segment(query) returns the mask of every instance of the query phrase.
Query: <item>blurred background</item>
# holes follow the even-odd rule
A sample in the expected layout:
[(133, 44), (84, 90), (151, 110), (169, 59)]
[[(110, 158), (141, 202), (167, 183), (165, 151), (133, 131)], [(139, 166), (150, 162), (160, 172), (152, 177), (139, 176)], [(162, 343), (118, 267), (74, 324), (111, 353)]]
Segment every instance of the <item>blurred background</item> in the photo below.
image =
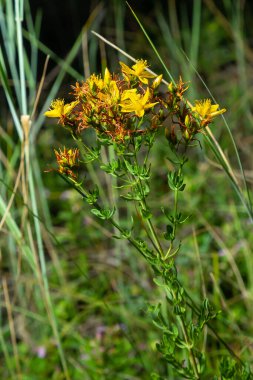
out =
[[(161, 361), (155, 345), (159, 338), (159, 330), (152, 324), (147, 312), (147, 304), (164, 298), (154, 286), (151, 273), (142, 259), (123, 242), (111, 239), (114, 232), (91, 216), (88, 205), (54, 172), (48, 172), (55, 164), (53, 148), (71, 145), (70, 136), (52, 120), (45, 120), (43, 114), (54, 98), (61, 97), (71, 101), (71, 85), (86, 78), (94, 72), (99, 73), (107, 66), (112, 73), (119, 69), (118, 60), (132, 63), (90, 32), (94, 30), (135, 58), (147, 60), (152, 70), (169, 80), (162, 66), (125, 1), (38, 0), (24, 1), (24, 19), (21, 33), (15, 23), (15, 4), (11, 0), (2, 2), (0, 7), (1, 47), (0, 61), (1, 71), (1, 166), (1, 188), (0, 211), (4, 221), (1, 225), (0, 250), (0, 267), (2, 280), (1, 303), (0, 362), (6, 363), (0, 368), (0, 379), (42, 380), (47, 379), (150, 379), (150, 374), (155, 370), (165, 377), (176, 379), (167, 365)], [(231, 138), (231, 132), (237, 146), (250, 191), (253, 179), (252, 155), (253, 57), (253, 5), (251, 1), (234, 0), (154, 1), (129, 1), (175, 80), (181, 76), (189, 85), (188, 95), (191, 101), (214, 96), (216, 102), (227, 109), (226, 118), (227, 126), (221, 117), (210, 127), (232, 166), (238, 183), (246, 197), (240, 165)], [(180, 202), (181, 211), (192, 216), (179, 233), (183, 245), (177, 261), (181, 280), (187, 289), (194, 289), (193, 298), (197, 301), (207, 295), (216, 308), (223, 310), (223, 318), (214, 322), (223, 337), (239, 355), (252, 362), (252, 324), (253, 270), (251, 222), (227, 175), (210, 149), (200, 136), (200, 145), (191, 153), (185, 176), (187, 187)], [(150, 204), (157, 219), (158, 232), (163, 235), (164, 222), (160, 206), (170, 207), (170, 194), (166, 194), (168, 163), (168, 145), (162, 133), (152, 160), (153, 174), (153, 194), (150, 199)], [(19, 119), (23, 113), (33, 114), (28, 160), (22, 143), (25, 133)], [(222, 349), (212, 337), (208, 337), (207, 352), (210, 348), (209, 367), (215, 366), (215, 357)], [(95, 181), (102, 189), (106, 186), (89, 166), (86, 175), (88, 181)], [(110, 199), (124, 207), (118, 193), (114, 191)], [(23, 37), (23, 51), (15, 38), (16, 34)], [(22, 85), (20, 62), (25, 78)], [(34, 104), (38, 91), (40, 95), (35, 109)], [(44, 86), (38, 89), (42, 77)], [(234, 335), (228, 335), (226, 325)], [(9, 205), (13, 192), (15, 197)], [(128, 214), (124, 210), (122, 219)]]

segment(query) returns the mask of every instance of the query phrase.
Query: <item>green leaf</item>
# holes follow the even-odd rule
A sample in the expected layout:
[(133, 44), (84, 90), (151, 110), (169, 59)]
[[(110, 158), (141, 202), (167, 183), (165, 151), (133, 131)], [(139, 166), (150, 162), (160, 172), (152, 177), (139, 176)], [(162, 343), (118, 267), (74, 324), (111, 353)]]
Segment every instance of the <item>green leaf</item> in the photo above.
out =
[(183, 174), (178, 171), (176, 171), (168, 173), (168, 182), (169, 186), (173, 191), (178, 190), (178, 191), (182, 191), (184, 190), (186, 185), (183, 183), (184, 179), (183, 178)]
[(132, 165), (128, 160), (124, 160), (124, 163), (126, 167), (130, 174), (135, 175), (136, 175), (136, 169), (135, 165)]
[(167, 240), (172, 241), (176, 238), (175, 237), (173, 230), (173, 226), (171, 225), (167, 225), (166, 228), (166, 232), (164, 234), (164, 238)]
[(166, 283), (165, 283), (163, 278), (159, 277), (160, 278), (153, 278), (154, 283), (160, 287), (167, 287)]
[(143, 136), (140, 135), (136, 137), (134, 141), (134, 147), (136, 152), (138, 152), (140, 150), (143, 140)]
[(110, 160), (112, 161), (106, 164), (104, 162), (100, 167), (102, 170), (109, 174), (110, 174), (115, 177), (120, 177), (127, 173), (125, 173), (125, 167), (123, 163), (123, 166), (120, 160)]
[(121, 236), (113, 235), (112, 236), (113, 238), (119, 240), (121, 240), (122, 237)]
[(144, 220), (151, 219), (152, 215), (151, 211), (149, 210), (151, 209), (145, 209), (141, 208), (140, 211), (141, 214)]
[(101, 146), (100, 148), (100, 144), (99, 146), (94, 148), (90, 148), (90, 151), (85, 153), (84, 155), (85, 163), (89, 163), (93, 161), (94, 161), (99, 158), (100, 154)]
[(133, 191), (134, 192), (128, 192), (128, 193), (124, 195), (121, 195), (119, 196), (126, 200), (130, 201), (134, 200), (135, 201), (140, 201), (142, 200), (142, 196), (139, 195), (139, 193), (137, 193)]
[(103, 220), (107, 220), (111, 218), (115, 212), (115, 206), (112, 210), (108, 209), (104, 208), (106, 209), (99, 209), (97, 208), (91, 209), (91, 211), (94, 215)]
[(142, 187), (142, 191), (138, 189), (140, 188), (134, 187), (132, 191), (124, 195), (119, 195), (124, 199), (125, 199), (129, 201), (133, 200), (136, 201), (141, 201), (146, 198), (146, 197), (149, 193), (149, 188), (147, 184), (146, 183), (145, 187)]
[(97, 184), (92, 191), (91, 189), (89, 192), (89, 193), (85, 199), (86, 199), (87, 203), (92, 205), (97, 202), (99, 195), (99, 190)]
[(131, 236), (132, 231), (129, 229), (123, 229), (121, 233), (122, 238), (129, 239)]
[(202, 329), (203, 329), (204, 325), (208, 323), (209, 320), (216, 318), (216, 316), (221, 312), (219, 311), (215, 311), (213, 307), (210, 304), (208, 299), (205, 299), (202, 304), (200, 313), (198, 321), (199, 328)]

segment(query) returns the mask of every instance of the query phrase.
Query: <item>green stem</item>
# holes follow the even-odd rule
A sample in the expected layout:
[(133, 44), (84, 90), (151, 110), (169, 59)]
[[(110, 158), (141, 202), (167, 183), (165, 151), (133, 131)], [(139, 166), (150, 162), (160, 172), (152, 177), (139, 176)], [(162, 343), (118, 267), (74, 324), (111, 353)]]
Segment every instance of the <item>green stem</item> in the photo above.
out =
[[(145, 254), (135, 241), (135, 240), (130, 237), (128, 237), (127, 240), (142, 254), (142, 257), (143, 255), (146, 259), (146, 255)], [(109, 219), (109, 220), (112, 225), (116, 228), (122, 233), (124, 232), (123, 230), (116, 221), (112, 218)], [(97, 208), (97, 205), (96, 206)]]
[[(156, 249), (159, 254), (160, 258), (164, 257), (163, 256), (163, 250), (151, 220), (149, 218), (144, 220), (146, 221), (146, 222), (150, 231), (152, 239), (153, 239), (153, 244), (156, 248)], [(139, 183), (139, 185), (140, 191), (143, 197), (143, 200), (140, 201), (140, 206), (141, 204), (142, 209), (147, 210), (147, 205), (145, 199), (143, 186), (142, 181), (139, 177), (137, 178), (133, 174), (133, 177), (137, 184)], [(139, 166), (137, 157), (136, 150), (134, 150), (134, 157), (136, 165)], [(147, 159), (147, 155), (148, 155), (150, 151), (150, 146), (144, 162), (146, 163)]]
[[(179, 315), (178, 318), (180, 322), (184, 337), (185, 341), (186, 342), (189, 349), (190, 359), (191, 363), (196, 379), (199, 379), (199, 375), (197, 365), (196, 359), (190, 343), (189, 337), (187, 331), (187, 329), (185, 325), (184, 319)], [(174, 293), (173, 294), (175, 297)]]
[(177, 228), (177, 221), (176, 223), (177, 217), (178, 201), (178, 189), (175, 189), (174, 192), (174, 215), (173, 232), (173, 240), (174, 240)]
[[(163, 255), (163, 250), (159, 240), (157, 236), (157, 234), (155, 230), (151, 220), (150, 219), (146, 219), (147, 224), (149, 228), (152, 238), (154, 242), (153, 244), (158, 252), (160, 256), (160, 258), (163, 258), (164, 254)], [(142, 208), (146, 210), (147, 208), (146, 202), (145, 201), (141, 201), (140, 203)]]

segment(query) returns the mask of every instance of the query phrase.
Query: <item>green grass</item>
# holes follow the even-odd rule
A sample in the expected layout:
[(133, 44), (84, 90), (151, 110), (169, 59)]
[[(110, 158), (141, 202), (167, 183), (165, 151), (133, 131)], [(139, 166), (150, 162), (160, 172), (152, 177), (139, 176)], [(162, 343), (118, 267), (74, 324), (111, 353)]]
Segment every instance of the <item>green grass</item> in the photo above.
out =
[[(214, 138), (209, 134), (201, 140), (201, 147), (191, 155), (186, 174), (187, 187), (180, 202), (183, 210), (192, 216), (179, 232), (183, 245), (177, 260), (180, 280), (196, 302), (207, 295), (216, 308), (223, 311), (212, 325), (237, 355), (252, 365), (252, 300), (253, 296), (252, 255), (252, 211), (250, 197), (252, 186), (251, 132), (252, 124), (252, 98), (250, 85), (251, 67), (253, 53), (250, 47), (250, 25), (243, 9), (236, 5), (233, 11), (230, 2), (223, 1), (223, 8), (217, 8), (212, 1), (195, 1), (192, 15), (170, 0), (165, 12), (160, 2), (155, 2), (152, 13), (141, 16), (136, 5), (131, 5), (146, 33), (142, 31), (128, 7), (116, 1), (104, 6), (105, 18), (99, 18), (102, 4), (94, 9), (66, 57), (58, 57), (40, 41), (40, 29), (44, 28), (39, 11), (33, 21), (28, 3), (17, 0), (0, 2), (0, 25), (3, 42), (0, 52), (0, 82), (6, 101), (1, 104), (0, 163), (0, 213), (1, 217), (0, 256), (1, 280), (0, 347), (0, 379), (42, 380), (46, 378), (59, 379), (148, 379), (154, 370), (169, 379), (177, 379), (168, 365), (163, 362), (155, 348), (159, 333), (147, 312), (147, 305), (164, 299), (161, 290), (156, 288), (152, 280), (153, 275), (141, 257), (124, 242), (111, 239), (115, 231), (92, 217), (88, 205), (53, 172), (45, 173), (53, 164), (53, 148), (67, 144), (68, 134), (58, 126), (45, 121), (43, 114), (53, 98), (58, 97), (63, 84), (80, 80), (100, 65), (116, 71), (116, 61), (124, 56), (89, 33), (93, 29), (135, 58), (147, 58), (154, 71), (163, 73), (167, 81), (180, 75), (191, 84), (190, 100), (209, 97), (209, 89), (218, 103), (227, 108), (226, 123), (221, 118), (211, 129)], [(171, 197), (161, 198), (166, 181), (168, 147), (162, 133), (154, 157), (153, 197), (150, 201), (151, 207), (158, 210), (166, 201), (169, 208)], [(121, 202), (117, 190), (109, 191), (117, 182), (102, 178), (90, 168), (87, 172), (87, 181), (95, 181), (110, 197), (110, 203)], [(47, 70), (44, 77), (38, 77), (38, 53), (50, 56), (50, 63), (57, 68), (57, 75), (49, 89), (42, 89), (51, 73)], [(212, 330), (206, 330), (203, 346), (209, 353), (208, 366), (215, 366), (217, 357), (226, 350), (213, 338)], [(83, 64), (80, 68), (74, 61), (76, 57), (82, 55), (81, 46), (85, 47)], [(162, 230), (164, 217), (157, 211), (157, 227)], [(124, 30), (124, 18), (131, 21), (131, 30)], [(20, 115), (33, 115), (31, 124)], [(148, 34), (156, 50), (155, 52), (147, 39)], [(129, 209), (124, 216), (127, 220), (132, 213)], [(40, 97), (34, 110), (35, 100), (38, 93)], [(223, 153), (229, 161), (224, 161)], [(220, 149), (214, 144), (218, 141)]]

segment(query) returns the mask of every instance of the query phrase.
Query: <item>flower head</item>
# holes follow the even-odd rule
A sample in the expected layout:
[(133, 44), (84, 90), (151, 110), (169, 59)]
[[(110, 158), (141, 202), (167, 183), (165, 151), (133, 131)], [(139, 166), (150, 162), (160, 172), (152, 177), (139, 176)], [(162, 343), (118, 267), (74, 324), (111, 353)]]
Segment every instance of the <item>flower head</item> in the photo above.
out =
[(148, 87), (146, 91), (143, 96), (137, 93), (137, 89), (125, 90), (122, 95), (121, 100), (120, 106), (122, 107), (121, 112), (135, 112), (135, 113), (138, 117), (142, 117), (144, 114), (146, 109), (152, 108), (152, 107), (158, 103), (159, 102), (152, 103), (148, 103), (150, 95), (150, 91)]
[(104, 81), (101, 77), (94, 74), (92, 74), (87, 80), (87, 82), (89, 86), (89, 88), (93, 91), (98, 90), (96, 89), (102, 90), (104, 87)]
[(202, 100), (197, 100), (195, 101), (195, 105), (196, 106), (192, 107), (192, 111), (196, 113), (198, 115), (203, 119), (203, 121), (209, 122), (216, 116), (224, 113), (227, 110), (224, 108), (218, 111), (219, 105), (220, 104), (211, 104), (211, 100), (209, 99), (208, 99), (201, 101)]
[(108, 84), (104, 92), (100, 91), (97, 95), (98, 99), (102, 101), (106, 107), (110, 107), (116, 104), (117, 104), (120, 99), (120, 95), (119, 90), (117, 84), (115, 80), (111, 80)]
[(44, 113), (45, 116), (50, 117), (57, 117), (59, 118), (66, 115), (70, 113), (74, 107), (78, 104), (78, 101), (74, 101), (70, 103), (64, 104), (64, 100), (62, 99), (57, 99), (53, 101), (52, 102), (49, 110)]
[(112, 80), (112, 77), (108, 69), (106, 67), (104, 75), (104, 79), (99, 75), (92, 74), (88, 79), (87, 82), (89, 85), (90, 89), (94, 91), (97, 90), (101, 90), (99, 91), (105, 90)]
[(155, 78), (155, 75), (150, 73), (146, 70), (148, 66), (147, 63), (147, 61), (143, 60), (137, 60), (137, 62), (131, 67), (133, 68), (128, 67), (127, 65), (122, 62), (120, 62), (122, 72), (127, 80), (130, 80), (132, 76), (135, 77), (137, 77), (142, 83), (147, 84), (148, 84), (148, 79), (151, 78)]

